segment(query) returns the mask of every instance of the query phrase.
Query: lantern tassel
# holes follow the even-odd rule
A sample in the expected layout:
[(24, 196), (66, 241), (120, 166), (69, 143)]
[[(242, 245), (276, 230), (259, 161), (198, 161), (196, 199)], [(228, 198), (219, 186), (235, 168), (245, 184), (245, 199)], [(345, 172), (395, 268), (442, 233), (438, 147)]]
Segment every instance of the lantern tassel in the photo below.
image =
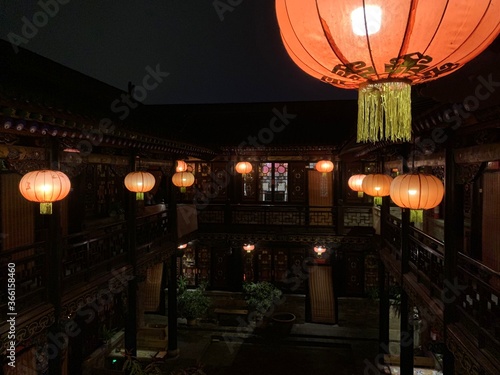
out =
[(378, 196), (377, 196), (375, 197), (374, 198), (374, 204), (380, 206), (382, 205), (382, 197)]
[(136, 200), (144, 200), (144, 192), (136, 192)]
[(411, 141), (411, 86), (408, 82), (402, 81), (383, 81), (385, 82), (370, 83), (360, 86), (358, 98), (358, 119), (357, 142), (376, 142), (381, 140), (398, 141)]
[(417, 223), (422, 223), (423, 221), (423, 210), (410, 210), (410, 222)]
[(40, 203), (40, 214), (49, 215), (53, 214), (52, 213), (52, 203), (50, 202), (46, 202), (48, 203)]

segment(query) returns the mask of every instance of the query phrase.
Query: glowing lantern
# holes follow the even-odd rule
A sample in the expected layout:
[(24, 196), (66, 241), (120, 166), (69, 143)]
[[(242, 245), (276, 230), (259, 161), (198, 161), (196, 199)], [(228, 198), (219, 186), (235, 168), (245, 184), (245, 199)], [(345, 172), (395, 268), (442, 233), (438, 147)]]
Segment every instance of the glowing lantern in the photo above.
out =
[(289, 55), (300, 68), (313, 77), (337, 87), (349, 89), (358, 89), (358, 142), (383, 140), (406, 141), (411, 139), (411, 85), (434, 80), (452, 73), (481, 53), (500, 33), (500, 0), (459, 0), (451, 2), (446, 0), (373, 0), (369, 2), (348, 0), (276, 0), (276, 11), (282, 40)]
[(362, 188), (363, 192), (371, 196), (375, 197), (374, 203), (380, 205), (382, 201), (381, 197), (390, 195), (390, 187), (393, 180), (392, 177), (384, 174), (370, 174), (366, 175), (362, 182)]
[(186, 162), (182, 160), (178, 160), (177, 162), (176, 160), (176, 172), (186, 172), (188, 167)]
[(244, 243), (243, 248), (247, 253), (249, 253), (255, 249), (255, 245), (251, 244), (245, 244)]
[(152, 190), (155, 184), (155, 177), (151, 173), (142, 171), (136, 171), (128, 173), (124, 180), (124, 183), (127, 189), (132, 192), (136, 192), (136, 200), (144, 200), (144, 193)]
[(443, 199), (444, 191), (443, 183), (437, 177), (427, 174), (413, 173), (411, 174), (403, 174), (394, 178), (390, 188), (390, 196), (393, 202), (398, 206), (402, 208), (408, 208), (412, 210), (411, 215), (411, 220), (415, 222), (421, 222), (423, 217), (423, 209), (431, 209), (439, 205)]
[(334, 167), (333, 163), (331, 161), (327, 160), (319, 160), (315, 165), (315, 169), (320, 172), (325, 173), (327, 173), (333, 171)]
[(179, 244), (178, 249), (182, 249), (180, 250), (187, 248), (188, 244), (186, 243), (180, 245)]
[(172, 181), (175, 186), (180, 187), (180, 191), (183, 193), (186, 192), (186, 187), (192, 186), (194, 182), (194, 176), (192, 173), (188, 172), (176, 172), (172, 177)]
[(326, 253), (326, 247), (319, 245), (314, 247), (314, 251), (320, 258), (325, 251)]
[(358, 197), (362, 197), (363, 195), (363, 190), (362, 185), (363, 179), (367, 176), (363, 174), (357, 174), (352, 176), (351, 176), (348, 181), (348, 186), (349, 186), (351, 190), (359, 192), (358, 193)]
[(52, 202), (58, 201), (64, 199), (68, 194), (71, 188), (71, 183), (67, 175), (60, 171), (48, 170), (37, 170), (26, 174), (22, 177), (19, 185), (19, 189), (24, 198), (31, 201), (40, 203), (40, 214), (52, 214)]
[(253, 167), (252, 168), (252, 164), (248, 162), (238, 162), (235, 167), (235, 169), (238, 173), (242, 174), (246, 174), (251, 172)]

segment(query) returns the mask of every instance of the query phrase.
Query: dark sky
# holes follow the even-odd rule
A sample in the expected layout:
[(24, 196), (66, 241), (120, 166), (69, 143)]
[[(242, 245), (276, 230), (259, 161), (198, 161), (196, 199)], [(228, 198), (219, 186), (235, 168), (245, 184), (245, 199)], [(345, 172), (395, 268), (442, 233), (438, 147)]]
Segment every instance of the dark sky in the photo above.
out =
[[(286, 53), (281, 43), (272, 0), (95, 0), (68, 0), (16, 1), (0, 0), (0, 30), (2, 39), (24, 38), (20, 46), (125, 91), (129, 80), (139, 86), (147, 73), (147, 66), (168, 74), (157, 87), (146, 92), (145, 104), (236, 103), (303, 101), (314, 101), (344, 99), (355, 99), (358, 94), (354, 91), (339, 89), (314, 79), (295, 66)], [(30, 22), (41, 25), (30, 31), (26, 25)], [(39, 3), (53, 4), (44, 11)]]

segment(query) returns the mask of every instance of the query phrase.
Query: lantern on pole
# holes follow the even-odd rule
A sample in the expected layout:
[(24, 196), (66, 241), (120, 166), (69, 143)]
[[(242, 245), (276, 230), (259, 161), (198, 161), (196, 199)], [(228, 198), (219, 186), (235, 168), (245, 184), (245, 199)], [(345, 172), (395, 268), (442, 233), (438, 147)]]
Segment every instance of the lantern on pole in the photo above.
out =
[(276, 0), (276, 12), (282, 40), (285, 48), (293, 61), (308, 74), (326, 83), (345, 89), (358, 89), (358, 119), (357, 142), (386, 140), (393, 141), (409, 141), (411, 137), (411, 85), (434, 80), (452, 73), (477, 56), (491, 44), (500, 32), (500, 0), (479, 0), (472, 2), (468, 0), (424, 0), (420, 1), (400, 0), (373, 0), (368, 2), (349, 0)]
[(128, 173), (124, 180), (124, 184), (129, 191), (136, 193), (136, 200), (144, 200), (144, 193), (152, 190), (155, 184), (155, 177), (151, 173), (143, 171), (135, 171)]
[(22, 177), (19, 185), (19, 189), (24, 198), (31, 201), (40, 203), (40, 214), (52, 214), (52, 202), (58, 201), (64, 199), (68, 194), (71, 188), (71, 183), (67, 175), (62, 172), (54, 170), (37, 170), (35, 171), (29, 172)]
[(185, 193), (186, 192), (186, 188), (193, 185), (195, 179), (193, 174), (189, 172), (176, 172), (172, 177), (172, 181), (175, 186), (180, 187), (180, 192)]

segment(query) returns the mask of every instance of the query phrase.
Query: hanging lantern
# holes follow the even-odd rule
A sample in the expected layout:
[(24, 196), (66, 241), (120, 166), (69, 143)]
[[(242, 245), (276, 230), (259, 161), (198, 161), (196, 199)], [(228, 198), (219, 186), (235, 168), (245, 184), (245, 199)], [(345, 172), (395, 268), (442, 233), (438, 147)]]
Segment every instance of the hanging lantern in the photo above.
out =
[(314, 251), (320, 258), (325, 251), (326, 253), (326, 247), (319, 245), (315, 246), (314, 247)]
[(249, 253), (255, 249), (255, 245), (253, 244), (248, 243), (243, 245), (243, 249), (248, 253)]
[(235, 167), (235, 169), (238, 173), (242, 174), (246, 174), (251, 172), (253, 167), (252, 168), (252, 164), (248, 162), (238, 162)]
[(434, 208), (440, 204), (443, 198), (444, 192), (444, 186), (440, 179), (432, 175), (417, 173), (410, 174), (403, 174), (394, 178), (390, 188), (390, 196), (393, 202), (398, 206), (402, 208), (407, 208), (411, 209), (410, 220), (414, 222), (423, 222), (423, 210)]
[(136, 200), (144, 200), (144, 193), (152, 190), (155, 184), (155, 177), (151, 173), (142, 171), (136, 171), (128, 173), (124, 180), (124, 183), (127, 189), (132, 192), (136, 192)]
[(68, 194), (71, 188), (71, 183), (67, 175), (62, 172), (53, 170), (38, 170), (27, 173), (23, 176), (19, 184), (19, 189), (24, 198), (31, 201), (40, 203), (40, 214), (52, 214), (52, 202), (58, 201), (64, 199)]
[(187, 171), (188, 166), (186, 162), (182, 160), (177, 160), (176, 163), (176, 172), (183, 172)]
[(352, 176), (351, 176), (348, 181), (348, 186), (349, 186), (351, 190), (358, 192), (358, 197), (363, 197), (363, 190), (362, 185), (363, 179), (367, 176), (363, 174), (357, 174)]
[(180, 187), (180, 192), (185, 193), (186, 191), (186, 187), (192, 186), (194, 182), (194, 176), (192, 173), (188, 172), (176, 172), (172, 177), (172, 181), (175, 186)]
[(327, 173), (333, 171), (334, 167), (333, 163), (331, 161), (327, 160), (319, 160), (315, 165), (315, 169), (319, 172), (323, 173)]
[(349, 89), (358, 89), (358, 142), (386, 140), (395, 141), (409, 141), (411, 137), (411, 85), (437, 79), (453, 72), (477, 56), (496, 38), (500, 31), (500, 0), (455, 1), (439, 0), (414, 1), (406, 0), (375, 0), (368, 2), (348, 0), (276, 0), (276, 11), (282, 40), (289, 55), (300, 68), (313, 77), (337, 87)]
[(390, 195), (390, 187), (393, 180), (392, 177), (384, 174), (370, 174), (366, 175), (362, 182), (362, 188), (363, 192), (369, 195), (374, 197), (374, 203), (377, 205), (382, 205), (382, 197)]

